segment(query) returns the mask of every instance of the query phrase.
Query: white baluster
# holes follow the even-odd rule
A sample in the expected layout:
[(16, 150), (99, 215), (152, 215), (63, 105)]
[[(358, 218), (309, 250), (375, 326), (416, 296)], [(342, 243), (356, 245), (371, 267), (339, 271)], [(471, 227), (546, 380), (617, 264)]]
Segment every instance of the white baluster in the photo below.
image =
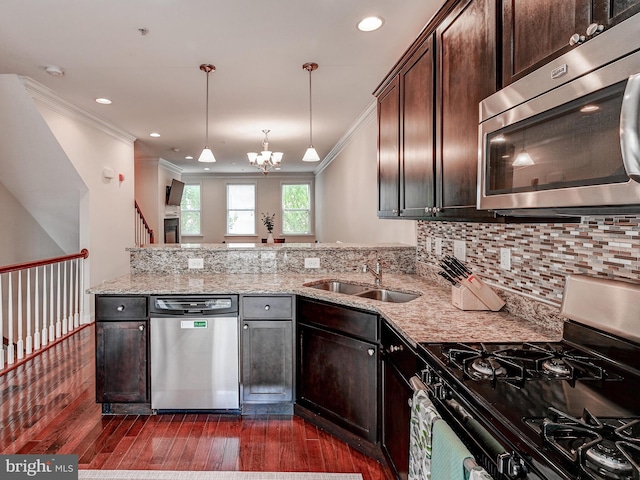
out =
[(27, 296), (26, 313), (26, 322), (27, 332), (25, 340), (26, 344), (26, 352), (27, 356), (33, 352), (32, 326), (31, 305), (31, 269), (27, 269), (27, 287), (26, 292)]
[(42, 291), (43, 291), (42, 314), (42, 321), (41, 344), (42, 346), (46, 346), (48, 343), (48, 327), (47, 304), (47, 283), (46, 266), (43, 266), (43, 286)]
[(16, 344), (17, 356), (18, 361), (24, 357), (24, 349), (23, 328), (23, 324), (22, 285), (22, 270), (18, 270), (17, 302), (17, 331), (17, 336), (18, 336)]
[(80, 294), (81, 296), (79, 280), (80, 274), (80, 259), (76, 259), (75, 262), (76, 267), (75, 278), (75, 305), (74, 320), (73, 318), (74, 324), (74, 328), (78, 328), (80, 323), (80, 318), (79, 314), (80, 308)]
[(55, 320), (54, 313), (54, 282), (53, 263), (50, 270), (50, 293), (49, 297), (50, 305), (50, 313), (49, 318), (50, 322), (49, 331), (49, 342), (53, 341), (55, 338), (55, 329), (54, 324)]
[(60, 264), (57, 264), (57, 274), (56, 297), (56, 310), (57, 316), (56, 314), (55, 334), (55, 338), (60, 338), (62, 333), (61, 316), (61, 298), (60, 300), (61, 293)]
[(8, 278), (9, 282), (8, 287), (8, 306), (7, 304), (8, 320), (7, 322), (8, 330), (7, 362), (10, 365), (15, 362), (15, 347), (13, 343), (13, 325), (14, 321), (13, 314), (13, 296), (12, 279), (12, 275), (13, 274), (9, 273)]
[(82, 324), (89, 323), (84, 317), (84, 301), (85, 297), (84, 290), (84, 259), (80, 259), (80, 292), (79, 299), (80, 317)]
[(66, 335), (68, 331), (67, 312), (67, 263), (63, 262), (58, 264), (58, 269), (63, 268), (62, 298), (63, 303), (62, 316), (62, 334)]
[[(35, 269), (35, 281), (34, 310), (35, 314), (34, 325), (34, 350), (36, 351), (40, 349), (41, 345), (40, 318), (40, 301), (39, 269), (37, 266)], [(46, 297), (46, 292), (44, 294)]]
[[(2, 291), (3, 293), (2, 284), (2, 275), (0, 275), (0, 338), (4, 338), (4, 317), (3, 298)], [(5, 353), (4, 346), (3, 343), (0, 347), (0, 370), (4, 369), (5, 365)]]

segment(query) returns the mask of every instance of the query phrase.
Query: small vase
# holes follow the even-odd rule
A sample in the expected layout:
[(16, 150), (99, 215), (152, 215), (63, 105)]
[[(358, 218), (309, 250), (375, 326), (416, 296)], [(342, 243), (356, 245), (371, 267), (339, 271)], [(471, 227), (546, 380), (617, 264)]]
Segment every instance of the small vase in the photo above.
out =
[(274, 243), (274, 239), (272, 234), (270, 231), (267, 238), (267, 242), (268, 244), (272, 244)]

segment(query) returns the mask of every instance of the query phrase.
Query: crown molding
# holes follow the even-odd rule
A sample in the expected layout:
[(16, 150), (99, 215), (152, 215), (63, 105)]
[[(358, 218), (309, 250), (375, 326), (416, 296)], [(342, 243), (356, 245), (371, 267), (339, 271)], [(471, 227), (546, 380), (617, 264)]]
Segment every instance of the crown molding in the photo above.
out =
[(73, 104), (62, 98), (52, 90), (28, 77), (22, 76), (19, 77), (27, 92), (33, 99), (37, 103), (59, 114), (71, 119), (82, 122), (119, 140), (129, 144), (133, 143), (136, 139), (136, 137), (117, 127), (104, 119)]
[(159, 166), (173, 173), (177, 174), (182, 175), (184, 171), (183, 168), (180, 167), (162, 158), (158, 158), (158, 166)]
[(314, 175), (320, 174), (324, 169), (328, 167), (333, 160), (346, 148), (362, 129), (376, 119), (377, 107), (377, 101), (375, 98), (365, 109), (346, 132), (322, 161), (318, 167), (313, 171)]

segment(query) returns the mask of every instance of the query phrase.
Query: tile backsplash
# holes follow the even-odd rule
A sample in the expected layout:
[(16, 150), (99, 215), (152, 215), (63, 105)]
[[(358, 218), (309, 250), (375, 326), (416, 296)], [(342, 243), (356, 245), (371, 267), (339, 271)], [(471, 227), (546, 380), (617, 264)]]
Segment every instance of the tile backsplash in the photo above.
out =
[[(476, 273), (494, 285), (518, 293), (524, 293), (542, 301), (559, 305), (561, 302), (565, 276), (569, 274), (583, 274), (636, 282), (640, 281), (640, 216), (590, 216), (582, 218), (580, 223), (527, 223), (509, 224), (419, 221), (417, 228), (417, 261), (436, 268), (442, 256), (447, 254), (454, 255), (454, 240), (464, 240), (466, 247), (466, 263)], [(511, 252), (511, 270), (501, 270), (500, 257), (500, 248), (509, 248)], [(436, 239), (441, 239), (442, 255), (436, 254)]]

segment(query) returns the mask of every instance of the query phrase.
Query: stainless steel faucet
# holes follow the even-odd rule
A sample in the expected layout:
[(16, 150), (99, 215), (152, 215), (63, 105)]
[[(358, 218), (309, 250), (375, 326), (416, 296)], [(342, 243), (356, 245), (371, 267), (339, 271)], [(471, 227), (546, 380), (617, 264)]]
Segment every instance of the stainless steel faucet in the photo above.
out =
[(364, 274), (368, 271), (374, 276), (375, 280), (375, 284), (378, 285), (381, 283), (382, 279), (382, 271), (381, 266), (379, 262), (376, 262), (375, 267), (375, 269), (373, 269), (366, 264), (367, 263), (364, 264), (362, 270)]

